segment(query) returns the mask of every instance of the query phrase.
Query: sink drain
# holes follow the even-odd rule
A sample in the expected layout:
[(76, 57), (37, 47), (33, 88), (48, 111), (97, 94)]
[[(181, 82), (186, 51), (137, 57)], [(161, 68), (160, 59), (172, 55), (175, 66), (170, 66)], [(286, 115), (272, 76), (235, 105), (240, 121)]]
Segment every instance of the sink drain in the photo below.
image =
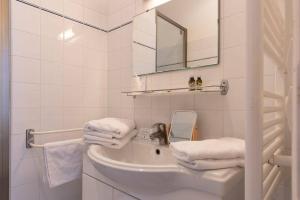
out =
[(158, 149), (156, 149), (156, 154), (159, 155), (160, 155), (160, 150)]

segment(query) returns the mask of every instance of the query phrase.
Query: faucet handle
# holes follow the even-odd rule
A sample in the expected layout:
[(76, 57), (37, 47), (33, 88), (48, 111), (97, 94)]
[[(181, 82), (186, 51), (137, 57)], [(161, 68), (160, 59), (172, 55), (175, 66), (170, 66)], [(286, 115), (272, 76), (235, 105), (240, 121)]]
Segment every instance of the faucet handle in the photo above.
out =
[(150, 136), (151, 140), (155, 140), (153, 139), (158, 138), (160, 142), (160, 144), (163, 144), (168, 145), (169, 143), (167, 133), (167, 128), (166, 124), (162, 123), (156, 123), (151, 127), (156, 130), (154, 131), (153, 132)]
[(156, 123), (152, 125), (152, 128), (157, 130), (154, 131), (156, 132), (161, 132), (165, 133), (166, 131), (166, 124), (162, 123)]

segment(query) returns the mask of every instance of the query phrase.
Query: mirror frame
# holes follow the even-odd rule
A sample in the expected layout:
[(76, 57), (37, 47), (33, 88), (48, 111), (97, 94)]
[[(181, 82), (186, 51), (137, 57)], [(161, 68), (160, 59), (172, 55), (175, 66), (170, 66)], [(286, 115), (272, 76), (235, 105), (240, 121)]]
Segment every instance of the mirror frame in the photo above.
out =
[[(152, 73), (140, 74), (133, 74), (134, 77), (139, 76), (144, 76), (157, 74), (170, 72), (179, 71), (190, 70), (207, 67), (216, 66), (220, 64), (221, 56), (221, 0), (217, 0), (218, 2), (218, 17), (217, 21), (218, 31), (218, 46), (217, 44), (218, 52), (218, 59), (216, 64), (205, 65), (197, 67), (189, 68), (188, 68), (186, 63), (186, 67), (181, 69), (177, 69), (165, 71), (157, 71)], [(141, 15), (159, 7), (160, 6), (167, 3), (170, 3), (172, 0), (169, 1), (164, 3), (147, 10), (143, 12), (137, 14), (133, 16), (132, 24), (133, 22), (134, 24), (134, 19), (140, 15)], [(155, 63), (157, 63), (157, 56), (156, 59)], [(157, 69), (157, 66), (155, 66), (155, 69)], [(156, 14), (158, 12), (156, 9)], [(133, 43), (134, 43), (133, 39), (132, 42)], [(186, 53), (187, 55), (187, 50)], [(157, 40), (156, 41), (157, 43)], [(186, 47), (187, 49), (187, 46)]]

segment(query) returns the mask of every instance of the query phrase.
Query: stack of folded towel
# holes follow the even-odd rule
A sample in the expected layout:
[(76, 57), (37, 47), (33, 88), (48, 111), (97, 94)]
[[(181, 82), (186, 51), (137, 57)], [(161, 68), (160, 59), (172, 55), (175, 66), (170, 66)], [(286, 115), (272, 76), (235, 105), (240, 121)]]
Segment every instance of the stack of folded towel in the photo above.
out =
[(84, 130), (84, 138), (86, 143), (95, 144), (99, 144), (108, 147), (112, 148), (119, 149), (126, 145), (137, 133), (135, 129), (135, 124), (133, 120), (116, 118), (102, 118), (104, 119), (90, 121), (85, 125)]
[(245, 145), (244, 140), (233, 138), (226, 137), (226, 138), (213, 139), (209, 139), (200, 141), (186, 141), (171, 143), (171, 149), (174, 155), (177, 159), (179, 164), (192, 169), (198, 170), (221, 169), (235, 167), (244, 167), (244, 157)]

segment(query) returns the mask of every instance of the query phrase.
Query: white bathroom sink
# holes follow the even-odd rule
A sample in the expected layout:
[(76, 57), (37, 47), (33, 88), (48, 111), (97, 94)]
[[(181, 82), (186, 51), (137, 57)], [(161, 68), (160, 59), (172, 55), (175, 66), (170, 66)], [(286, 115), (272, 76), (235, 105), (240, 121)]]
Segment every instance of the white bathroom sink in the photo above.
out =
[(158, 146), (138, 141), (133, 141), (120, 150), (111, 149), (97, 145), (91, 145), (88, 149), (87, 154), (95, 168), (103, 175), (112, 180), (120, 184), (124, 185), (132, 191), (149, 195), (159, 195), (182, 189), (192, 189), (210, 193), (219, 196), (223, 196), (243, 179), (243, 169), (239, 168), (224, 169), (220, 170), (198, 171), (188, 169), (178, 165), (169, 148), (162, 146)]

